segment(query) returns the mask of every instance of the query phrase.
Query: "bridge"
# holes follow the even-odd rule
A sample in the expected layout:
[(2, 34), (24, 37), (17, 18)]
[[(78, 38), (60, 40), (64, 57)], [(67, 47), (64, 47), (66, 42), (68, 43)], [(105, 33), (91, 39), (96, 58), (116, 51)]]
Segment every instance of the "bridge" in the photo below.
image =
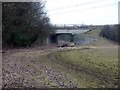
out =
[(48, 38), (47, 41), (48, 45), (50, 43), (56, 43), (60, 40), (59, 36), (61, 36), (62, 39), (63, 37), (63, 36), (70, 39), (68, 40), (71, 42), (72, 42), (74, 38), (75, 33), (76, 34), (79, 34), (84, 33), (90, 30), (90, 28), (86, 26), (77, 25), (73, 24), (69, 24), (71, 25), (55, 25), (54, 27), (55, 29), (55, 33), (51, 34)]
[(58, 33), (65, 33), (78, 34), (83, 33), (89, 31), (91, 29), (57, 29), (55, 33), (57, 34)]

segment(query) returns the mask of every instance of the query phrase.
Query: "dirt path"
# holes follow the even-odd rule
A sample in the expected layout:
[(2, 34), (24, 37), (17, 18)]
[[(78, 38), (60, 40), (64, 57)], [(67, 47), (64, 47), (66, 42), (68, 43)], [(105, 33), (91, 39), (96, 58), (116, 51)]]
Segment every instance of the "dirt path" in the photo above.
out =
[[(77, 87), (77, 83), (68, 76), (70, 75), (67, 75), (63, 72), (57, 71), (52, 67), (48, 65), (45, 64), (47, 63), (40, 63), (41, 58), (38, 57), (41, 55), (48, 54), (52, 52), (56, 52), (66, 50), (75, 50), (80, 49), (99, 48), (97, 49), (106, 48), (110, 48), (112, 47), (99, 47), (89, 46), (86, 46), (82, 47), (73, 47), (55, 48), (42, 50), (40, 49), (21, 49), (17, 50), (17, 49), (12, 51), (10, 50), (6, 51), (3, 55), (2, 63), (3, 71), (3, 86), (7, 88), (10, 87), (14, 87), (12, 88), (19, 87), (34, 87), (38, 88), (45, 87), (51, 87), (68, 88), (73, 88)], [(118, 48), (117, 45), (111, 48)]]
[[(21, 50), (17, 52), (16, 50), (12, 52), (12, 55), (9, 50), (6, 55), (3, 55), (3, 87), (7, 87), (5, 88), (12, 87), (35, 87), (39, 88), (44, 87), (62, 87), (76, 87), (76, 84), (68, 77), (64, 74), (61, 74), (63, 73), (57, 71), (52, 68), (47, 66), (43, 63), (40, 64), (39, 62), (39, 58), (38, 57), (40, 53), (42, 54), (46, 54), (46, 52), (50, 51), (51, 53), (51, 50), (54, 51), (60, 50), (58, 49), (50, 49), (48, 50), (41, 51), (37, 50)], [(52, 86), (51, 84), (52, 82)]]

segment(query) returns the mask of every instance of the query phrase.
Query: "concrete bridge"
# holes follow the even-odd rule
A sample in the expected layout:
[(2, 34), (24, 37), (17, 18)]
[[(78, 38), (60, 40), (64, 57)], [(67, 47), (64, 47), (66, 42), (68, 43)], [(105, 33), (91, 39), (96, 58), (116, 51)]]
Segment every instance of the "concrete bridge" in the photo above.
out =
[(84, 33), (90, 30), (91, 29), (57, 29), (55, 33), (57, 34), (60, 33), (68, 33), (75, 34), (79, 34)]
[(63, 35), (67, 37), (69, 36), (70, 39), (69, 40), (71, 43), (73, 41), (74, 37), (75, 34), (79, 34), (84, 33), (90, 30), (91, 29), (80, 28), (78, 29), (56, 29), (55, 33), (52, 34), (48, 37), (47, 42), (49, 44), (53, 44), (58, 42), (59, 40), (59, 38), (57, 38), (61, 35), (62, 37)]

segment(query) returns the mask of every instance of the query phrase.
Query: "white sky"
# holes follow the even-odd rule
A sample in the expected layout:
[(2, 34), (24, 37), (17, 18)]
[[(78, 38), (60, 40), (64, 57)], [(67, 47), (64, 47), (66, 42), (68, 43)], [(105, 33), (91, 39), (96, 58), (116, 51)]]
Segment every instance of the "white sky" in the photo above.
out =
[(45, 0), (46, 2), (46, 9), (48, 13), (48, 15), (50, 18), (52, 24), (85, 24), (90, 25), (90, 24), (94, 25), (113, 24), (118, 24), (118, 4), (117, 4), (119, 0)]

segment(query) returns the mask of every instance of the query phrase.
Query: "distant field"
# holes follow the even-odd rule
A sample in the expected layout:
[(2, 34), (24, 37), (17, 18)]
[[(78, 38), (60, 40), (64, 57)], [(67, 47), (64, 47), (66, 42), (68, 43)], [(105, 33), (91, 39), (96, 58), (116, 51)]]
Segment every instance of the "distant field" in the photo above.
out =
[(25, 51), (24, 49), (19, 52), (14, 53), (10, 55), (7, 55), (3, 56), (3, 75), (4, 77), (3, 82), (3, 86), (7, 88), (8, 87), (32, 87), (39, 88), (43, 87), (52, 88), (56, 87), (61, 88), (67, 87), (76, 88), (74, 87), (81, 88), (112, 88), (116, 87), (117, 89), (118, 79), (118, 48), (115, 44), (104, 38), (99, 37), (98, 33), (100, 32), (98, 31), (91, 31), (85, 34), (87, 35), (91, 35), (97, 38), (97, 40), (91, 43), (86, 47), (87, 46), (81, 46), (83, 47), (77, 49), (73, 48), (71, 49), (63, 48), (59, 50), (55, 50), (51, 51), (50, 50), (46, 51), (37, 49), (35, 50), (29, 50)]

